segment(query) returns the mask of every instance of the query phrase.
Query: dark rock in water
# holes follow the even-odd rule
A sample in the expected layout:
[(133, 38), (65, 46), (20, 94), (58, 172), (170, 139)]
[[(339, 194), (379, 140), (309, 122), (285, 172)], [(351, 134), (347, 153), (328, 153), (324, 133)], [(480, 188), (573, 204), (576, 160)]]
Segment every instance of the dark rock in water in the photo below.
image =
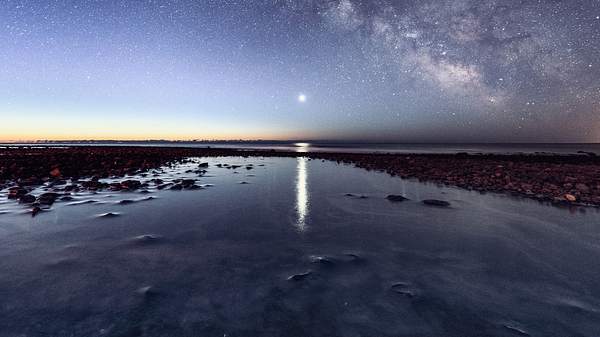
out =
[(9, 188), (8, 198), (11, 199), (16, 199), (27, 194), (29, 192), (25, 189), (17, 186), (18, 187), (13, 187)]
[(120, 216), (120, 213), (109, 212), (107, 213), (101, 214), (97, 217), (106, 218), (112, 218)]
[(143, 194), (147, 194), (152, 193), (150, 191), (146, 190), (142, 190), (138, 193)]
[(70, 201), (74, 200), (74, 198), (70, 196), (64, 196), (59, 199), (62, 201)]
[(135, 202), (134, 200), (126, 199), (119, 201), (118, 203), (122, 205), (125, 205), (130, 204)]
[(435, 206), (440, 207), (449, 207), (450, 205), (450, 203), (446, 201), (434, 199), (427, 199), (422, 201), (425, 205)]
[(180, 184), (176, 184), (172, 186), (169, 188), (172, 190), (182, 190), (183, 188), (184, 187)]
[(67, 192), (75, 191), (79, 189), (79, 186), (76, 184), (73, 184), (65, 186), (64, 190)]
[(312, 274), (312, 272), (310, 271), (307, 272), (293, 275), (289, 277), (288, 276), (288, 280), (295, 281), (300, 281), (306, 278)]
[(362, 199), (368, 199), (368, 196), (364, 195), (361, 195), (357, 198)]
[(517, 334), (517, 335), (526, 336), (531, 336), (531, 335), (522, 329), (512, 325), (504, 325), (505, 328), (510, 331)]
[(222, 168), (223, 166), (223, 164), (216, 164), (217, 167)]
[(243, 181), (238, 184), (250, 184), (247, 182)]
[(162, 184), (158, 186), (157, 187), (158, 190), (162, 190), (172, 185), (173, 184), (168, 183), (166, 184)]
[(346, 253), (342, 255), (347, 258), (345, 259), (349, 262), (362, 262), (363, 260), (361, 257), (356, 254), (352, 253)]
[(355, 197), (355, 195), (351, 193), (346, 193), (345, 196), (350, 197)]
[(405, 283), (399, 282), (400, 283), (396, 283), (391, 286), (391, 290), (396, 293), (401, 294), (405, 296), (410, 298), (414, 297), (414, 296), (413, 292), (408, 289), (409, 285)]
[(25, 194), (27, 195), (24, 195), (19, 198), (19, 202), (21, 203), (25, 203), (30, 204), (36, 201), (36, 197), (30, 194)]
[(184, 187), (182, 188), (188, 188), (194, 185), (196, 181), (195, 179), (184, 179), (181, 181), (181, 185)]
[(133, 242), (140, 244), (151, 244), (158, 243), (162, 241), (163, 237), (159, 235), (150, 234), (147, 234), (143, 235), (137, 236), (132, 239)]
[(156, 185), (160, 185), (163, 184), (163, 180), (158, 178), (155, 178), (150, 181), (152, 182)]
[(317, 264), (327, 267), (332, 267), (336, 264), (331, 259), (325, 256), (311, 256), (310, 258), (311, 262)]
[(39, 206), (35, 206), (31, 211), (32, 217), (35, 217), (38, 213), (42, 211), (42, 210)]
[(158, 292), (154, 287), (150, 286), (144, 286), (146, 287), (142, 287), (136, 290), (136, 294), (137, 293), (143, 296), (148, 297), (154, 296), (158, 295)]
[(47, 192), (49, 193), (44, 193), (39, 196), (38, 198), (38, 202), (43, 205), (52, 205), (60, 195), (57, 193)]
[(97, 203), (99, 202), (96, 200), (85, 200), (83, 201), (70, 203), (66, 205), (72, 206), (88, 204)]
[(141, 183), (140, 181), (136, 180), (126, 180), (121, 182), (121, 185), (123, 189), (127, 189), (132, 190), (140, 188), (142, 184)]
[(115, 191), (119, 191), (123, 189), (123, 185), (122, 187), (121, 183), (116, 182), (118, 183), (111, 183), (109, 186), (110, 190)]
[(201, 168), (205, 168), (209, 167), (209, 163), (207, 162), (203, 162), (205, 163), (201, 163), (197, 166)]
[(409, 199), (401, 195), (389, 195), (385, 198), (389, 201), (392, 202), (400, 202), (404, 201), (409, 200)]
[(249, 165), (247, 166), (246, 167), (247, 170), (251, 170), (255, 167)]

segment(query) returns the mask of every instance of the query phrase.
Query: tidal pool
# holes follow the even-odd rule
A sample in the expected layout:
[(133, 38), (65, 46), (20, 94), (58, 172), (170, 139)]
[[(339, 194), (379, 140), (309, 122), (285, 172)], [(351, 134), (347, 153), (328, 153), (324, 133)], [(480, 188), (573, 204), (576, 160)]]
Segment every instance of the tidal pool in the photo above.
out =
[[(6, 198), (7, 190), (0, 191), (0, 336), (468, 336), (598, 336), (600, 326), (600, 212), (591, 208), (564, 209), (503, 195), (487, 194), (405, 180), (344, 165), (301, 158), (223, 158), (202, 158), (146, 176), (127, 177), (144, 181), (157, 177), (165, 180), (195, 178), (200, 189), (176, 191), (149, 186), (147, 193), (102, 191), (74, 193), (70, 201), (59, 201), (33, 218), (26, 207)], [(450, 201), (450, 207), (427, 206), (421, 202), (427, 198)], [(210, 163), (204, 176), (192, 172), (201, 161)], [(385, 199), (388, 194), (405, 195), (409, 200), (394, 203)], [(235, 170), (217, 164), (240, 165)]]

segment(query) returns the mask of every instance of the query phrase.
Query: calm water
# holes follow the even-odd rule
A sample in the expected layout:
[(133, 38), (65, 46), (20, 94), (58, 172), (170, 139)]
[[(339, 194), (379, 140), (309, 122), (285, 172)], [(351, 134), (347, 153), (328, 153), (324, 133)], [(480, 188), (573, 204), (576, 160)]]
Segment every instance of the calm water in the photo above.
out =
[[(563, 209), (511, 197), (478, 193), (403, 180), (334, 163), (290, 158), (221, 158), (203, 160), (211, 164), (205, 177), (184, 172), (197, 164), (168, 169), (158, 175), (165, 180), (195, 176), (205, 188), (191, 192), (149, 189), (151, 193), (109, 192), (75, 194), (73, 201), (61, 202), (32, 218), (26, 208), (6, 199), (6, 191), (0, 191), (0, 336), (529, 336), (599, 336), (600, 317), (600, 213), (593, 209)], [(429, 197), (450, 201), (451, 208), (435, 208), (418, 202)], [(253, 170), (217, 168), (215, 163), (254, 164)], [(393, 204), (384, 199), (390, 193), (403, 194), (412, 200)], [(118, 202), (125, 199), (134, 201), (124, 205)], [(114, 217), (101, 217), (109, 211)]]
[(85, 144), (79, 143), (45, 144), (41, 143), (33, 144), (0, 144), (0, 146), (30, 145), (39, 146), (78, 146), (82, 145), (103, 146), (109, 145), (114, 146), (129, 146), (127, 145), (168, 147), (170, 146), (226, 148), (270, 150), (306, 152), (339, 152), (362, 153), (457, 153), (461, 152), (472, 153), (491, 153), (504, 154), (525, 153), (529, 154), (536, 153), (559, 154), (575, 154), (579, 151), (591, 152), (600, 155), (600, 144), (595, 143), (539, 144), (521, 144), (517, 143), (505, 144), (477, 144), (473, 143), (465, 144), (410, 144), (384, 143), (376, 144), (354, 143), (303, 143), (283, 142), (275, 143), (261, 142), (254, 143), (250, 142), (242, 143), (213, 143), (169, 142), (165, 143), (157, 142), (143, 142), (129, 143), (99, 143)]

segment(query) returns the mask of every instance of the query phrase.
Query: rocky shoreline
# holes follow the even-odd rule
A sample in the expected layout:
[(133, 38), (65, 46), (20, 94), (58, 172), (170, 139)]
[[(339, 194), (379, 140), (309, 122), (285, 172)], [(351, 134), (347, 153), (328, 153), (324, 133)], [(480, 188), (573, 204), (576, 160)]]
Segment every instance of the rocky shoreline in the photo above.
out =
[[(47, 195), (36, 197), (38, 203), (50, 203), (60, 196), (51, 187), (58, 186), (55, 190), (67, 192), (69, 188), (86, 189), (137, 189), (141, 183), (125, 180), (119, 184), (102, 184), (101, 179), (137, 174), (186, 161), (190, 157), (210, 157), (233, 156), (258, 157), (293, 157), (304, 156), (314, 159), (330, 160), (350, 164), (369, 170), (383, 171), (407, 179), (415, 179), (484, 192), (509, 193), (555, 204), (572, 205), (600, 206), (600, 157), (585, 153), (574, 155), (560, 155), (434, 154), (363, 154), (341, 153), (304, 153), (280, 151), (169, 147), (97, 146), (80, 146), (76, 147), (10, 147), (0, 148), (0, 190), (7, 193), (7, 197), (25, 202), (36, 202), (28, 193), (31, 187), (43, 185), (50, 187)], [(84, 178), (88, 180), (73, 184)]]

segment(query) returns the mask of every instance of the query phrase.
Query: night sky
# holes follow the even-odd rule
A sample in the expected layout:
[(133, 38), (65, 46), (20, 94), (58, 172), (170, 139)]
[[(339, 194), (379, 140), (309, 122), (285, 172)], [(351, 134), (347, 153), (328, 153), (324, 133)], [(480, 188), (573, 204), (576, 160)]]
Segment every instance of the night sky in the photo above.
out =
[(280, 0), (256, 1), (146, 0), (126, 1), (56, 0), (52, 1), (2, 0), (0, 6), (0, 139), (184, 139), (313, 139), (420, 142), (600, 142), (600, 0), (514, 1), (510, 0), (302, 1)]

